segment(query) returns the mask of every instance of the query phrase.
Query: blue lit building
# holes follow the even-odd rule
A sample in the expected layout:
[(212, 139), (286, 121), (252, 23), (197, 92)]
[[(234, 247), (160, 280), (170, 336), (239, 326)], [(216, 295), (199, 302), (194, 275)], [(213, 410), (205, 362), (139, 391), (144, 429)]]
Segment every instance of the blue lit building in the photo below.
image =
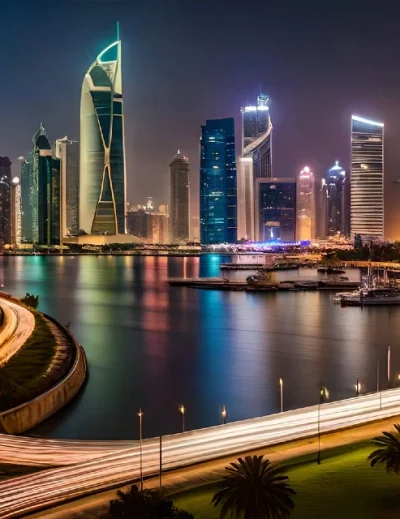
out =
[(294, 242), (296, 239), (296, 178), (279, 178), (257, 179), (256, 184), (256, 240), (260, 242), (276, 241), (287, 242)]
[(224, 119), (207, 120), (206, 125), (202, 126), (200, 168), (200, 228), (201, 244), (233, 243), (237, 242), (237, 189), (235, 149), (235, 130), (233, 117)]

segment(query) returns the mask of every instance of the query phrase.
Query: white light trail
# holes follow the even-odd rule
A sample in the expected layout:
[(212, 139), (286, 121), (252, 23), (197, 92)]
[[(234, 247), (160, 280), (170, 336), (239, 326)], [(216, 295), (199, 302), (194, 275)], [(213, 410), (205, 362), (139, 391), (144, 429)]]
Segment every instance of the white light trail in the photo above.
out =
[[(71, 442), (65, 442), (72, 450), (76, 446), (75, 461), (81, 456), (82, 462), (74, 465), (51, 469), (5, 481), (0, 484), (0, 517), (4, 519), (19, 517), (24, 514), (55, 505), (69, 499), (129, 482), (139, 477), (139, 446), (129, 442), (117, 444), (115, 450), (105, 455), (100, 455), (102, 442)], [(242, 452), (316, 435), (318, 426), (318, 405), (258, 418), (163, 437), (163, 450), (162, 457), (164, 470), (177, 468), (226, 456), (236, 455)], [(320, 428), (323, 433), (329, 432), (393, 416), (400, 415), (400, 388), (385, 391), (320, 405)], [(159, 438), (143, 440), (143, 476), (158, 475), (159, 465)], [(32, 458), (43, 455), (42, 449), (47, 441), (54, 447), (58, 440), (40, 440), (40, 452), (35, 452), (39, 440), (24, 438), (27, 447), (31, 443)], [(16, 449), (15, 439), (10, 437), (10, 450)], [(8, 437), (1, 437), (2, 449), (6, 447)], [(53, 460), (57, 463), (57, 453), (56, 448), (53, 453)], [(65, 462), (65, 452), (60, 452), (60, 459)], [(104, 442), (104, 447), (108, 448), (111, 442)]]

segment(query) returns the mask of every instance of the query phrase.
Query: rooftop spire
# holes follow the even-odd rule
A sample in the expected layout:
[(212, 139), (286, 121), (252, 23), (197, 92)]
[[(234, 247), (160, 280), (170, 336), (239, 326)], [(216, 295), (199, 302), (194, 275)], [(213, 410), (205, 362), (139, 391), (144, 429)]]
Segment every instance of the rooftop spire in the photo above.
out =
[(118, 20), (116, 24), (117, 28), (117, 41), (121, 40), (120, 39), (120, 25)]

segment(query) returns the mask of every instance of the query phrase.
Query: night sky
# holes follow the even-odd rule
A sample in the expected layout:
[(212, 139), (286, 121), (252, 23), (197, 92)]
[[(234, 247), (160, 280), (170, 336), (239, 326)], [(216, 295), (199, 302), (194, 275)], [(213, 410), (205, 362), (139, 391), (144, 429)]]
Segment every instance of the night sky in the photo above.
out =
[(126, 127), (128, 201), (138, 203), (146, 196), (154, 196), (157, 204), (168, 201), (168, 165), (178, 148), (191, 159), (193, 211), (197, 208), (200, 127), (207, 118), (236, 116), (239, 130), (240, 105), (253, 104), (261, 82), (264, 93), (270, 95), (273, 132), (273, 176), (294, 176), (307, 163), (320, 178), (337, 158), (347, 170), (350, 158), (350, 117), (352, 113), (385, 122), (385, 166), (386, 238), (400, 238), (399, 208), (400, 185), (391, 183), (400, 176), (400, 3), (396, 0), (297, 1), (173, 0), (0, 0), (1, 12), (0, 45), (0, 155), (9, 156), (14, 163), (30, 149), (32, 136), (42, 120), (51, 141), (66, 135), (78, 140), (80, 91), (84, 74), (99, 52), (115, 38), (115, 22), (120, 20), (123, 49), (123, 75)]

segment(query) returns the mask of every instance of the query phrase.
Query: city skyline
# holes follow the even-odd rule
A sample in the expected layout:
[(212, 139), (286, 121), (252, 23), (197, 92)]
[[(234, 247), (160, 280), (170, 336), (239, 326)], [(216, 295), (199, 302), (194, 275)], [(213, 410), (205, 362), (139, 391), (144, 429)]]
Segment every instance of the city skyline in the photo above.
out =
[[(389, 70), (386, 56), (390, 49), (387, 26), (391, 18), (366, 6), (362, 12), (347, 8), (336, 7), (329, 10), (329, 16), (321, 17), (322, 11), (318, 8), (301, 12), (294, 8), (288, 13), (273, 3), (269, 9), (269, 17), (275, 21), (273, 32), (276, 44), (272, 50), (258, 38), (250, 45), (244, 37), (234, 44), (234, 55), (219, 72), (214, 61), (210, 63), (203, 59), (202, 41), (194, 19), (206, 24), (206, 8), (191, 5), (181, 14), (179, 2), (171, 2), (168, 9), (153, 13), (151, 27), (141, 24), (149, 11), (143, 6), (131, 9), (121, 4), (112, 9), (103, 4), (98, 7), (96, 24), (91, 23), (91, 9), (75, 6), (73, 14), (68, 9), (68, 1), (64, 6), (51, 7), (40, 21), (33, 12), (22, 21), (19, 53), (29, 52), (28, 40), (35, 20), (40, 27), (54, 13), (62, 14), (63, 23), (56, 30), (61, 36), (57, 50), (57, 61), (67, 73), (62, 78), (52, 77), (43, 91), (35, 83), (32, 87), (36, 104), (27, 106), (20, 86), (14, 103), (10, 84), (6, 83), (0, 87), (3, 97), (11, 100), (3, 113), (12, 120), (7, 129), (0, 129), (1, 155), (9, 156), (13, 163), (13, 174), (19, 174), (16, 158), (24, 154), (30, 130), (42, 120), (51, 135), (69, 135), (76, 141), (79, 137), (79, 97), (80, 81), (88, 65), (113, 36), (115, 20), (122, 19), (121, 31), (124, 42), (124, 52), (127, 148), (127, 200), (133, 202), (150, 195), (161, 201), (167, 201), (168, 185), (168, 164), (171, 156), (178, 147), (192, 160), (192, 193), (198, 189), (199, 173), (196, 158), (198, 154), (199, 124), (206, 118), (235, 116), (237, 124), (240, 119), (240, 106), (253, 103), (260, 86), (270, 95), (274, 130), (274, 175), (295, 175), (305, 162), (312, 168), (317, 179), (322, 178), (333, 159), (339, 160), (348, 171), (350, 163), (350, 148), (348, 140), (348, 119), (352, 113), (363, 113), (366, 117), (386, 121), (386, 183), (397, 179), (397, 156), (396, 141), (400, 130), (397, 126), (399, 110), (394, 103), (398, 77)], [(360, 84), (358, 79), (364, 58), (357, 55), (355, 61), (351, 43), (356, 41), (361, 26), (373, 17), (377, 31), (379, 51), (368, 57), (370, 65), (382, 67), (382, 73), (368, 82)], [(400, 227), (397, 231), (396, 194), (395, 188), (387, 193), (386, 229), (388, 238), (400, 236)], [(180, 38), (175, 38), (169, 27), (167, 45), (160, 44), (165, 31), (164, 16), (176, 27), (191, 35), (191, 44), (183, 50)], [(5, 15), (8, 21), (2, 35), (6, 43), (11, 40), (19, 11), (13, 5)], [(240, 59), (256, 44), (264, 51), (264, 57), (251, 66)], [(23, 84), (12, 61), (14, 52), (11, 44), (10, 55), (2, 57), (4, 65), (15, 73), (15, 82)], [(237, 8), (233, 6), (226, 14), (232, 29), (241, 27)], [(183, 62), (196, 63), (183, 83), (176, 81)], [(302, 20), (314, 24), (314, 35), (298, 38)], [(208, 20), (212, 40), (227, 30)], [(215, 81), (209, 86), (204, 80), (208, 70), (215, 73)], [(73, 37), (68, 29), (78, 14), (80, 19)], [(164, 137), (152, 148), (155, 127)], [(198, 212), (198, 198), (192, 195), (192, 217)], [(338, 21), (342, 23), (341, 42), (334, 37)], [(157, 95), (156, 83), (163, 77), (163, 96)], [(146, 38), (149, 31), (158, 35), (150, 46)], [(215, 13), (223, 12), (222, 2), (215, 2)], [(322, 37), (322, 48), (313, 49), (314, 42)], [(171, 70), (166, 74), (165, 56), (177, 57), (167, 61)], [(185, 107), (177, 123), (175, 116), (181, 105)], [(399, 9), (388, 4), (386, 9), (395, 14)], [(222, 51), (227, 56), (228, 46), (223, 45)], [(49, 39), (56, 29), (50, 28)], [(49, 48), (53, 60), (55, 50)], [(188, 25), (181, 25), (183, 16)], [(317, 62), (320, 74), (315, 73)]]

